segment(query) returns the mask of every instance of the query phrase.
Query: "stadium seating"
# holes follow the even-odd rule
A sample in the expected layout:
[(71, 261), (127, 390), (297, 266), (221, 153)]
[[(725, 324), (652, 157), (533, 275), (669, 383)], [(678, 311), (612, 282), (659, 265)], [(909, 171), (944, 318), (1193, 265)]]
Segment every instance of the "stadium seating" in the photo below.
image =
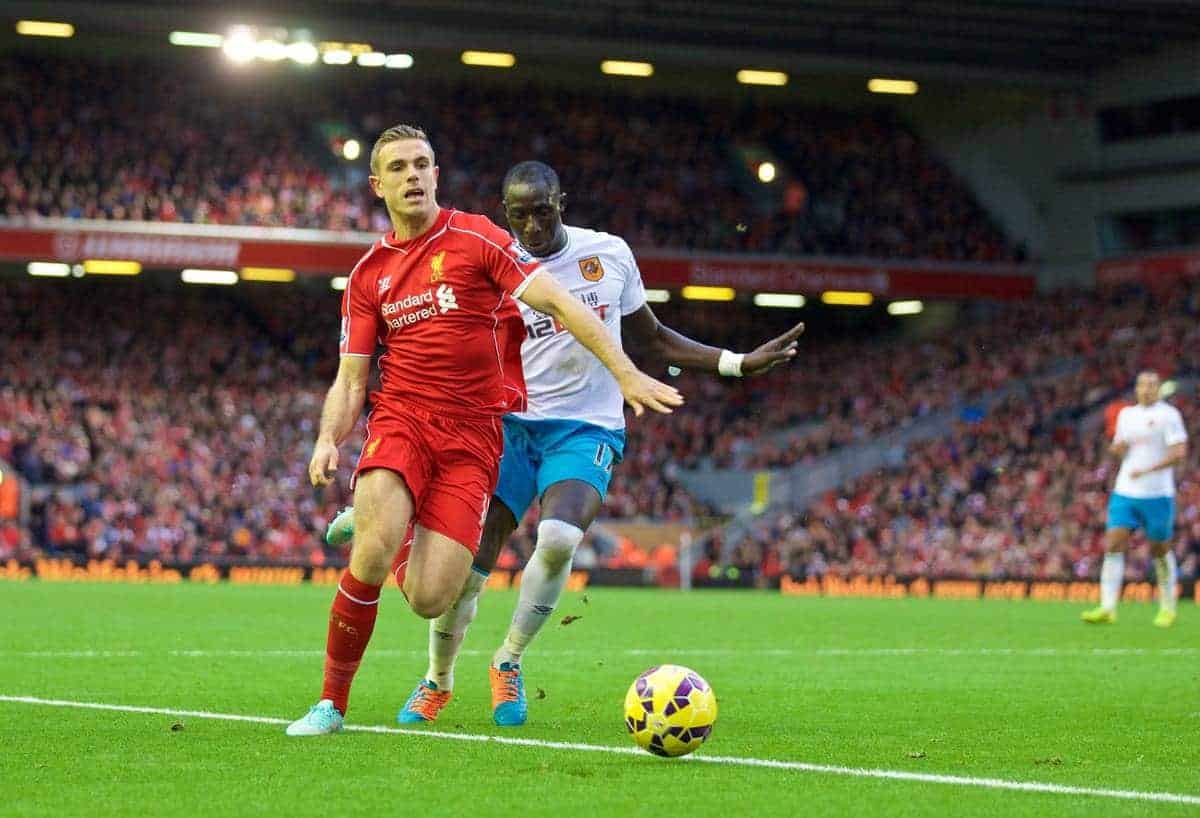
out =
[[(735, 108), (727, 104), (566, 91), (362, 76), (297, 80), (290, 74), (214, 77), (227, 69), (200, 59), (174, 61), (170, 70), (135, 60), (46, 60), (5, 57), (0, 64), (11, 91), (0, 106), (0, 216), (166, 221), (384, 231), (387, 215), (367, 190), (360, 160), (357, 175), (331, 154), (326, 124), (366, 141), (399, 119), (424, 125), (442, 158), (441, 201), (463, 209), (495, 215), (503, 172), (517, 160), (540, 157), (562, 172), (572, 221), (623, 235), (633, 246), (876, 257), (1003, 261), (1020, 256), (966, 189), (899, 119), (884, 110), (852, 113), (782, 106)], [(764, 191), (740, 156), (745, 146), (770, 151), (780, 164), (780, 192)]]
[[(318, 535), (330, 515), (348, 499), (343, 487), (316, 493), (306, 489), (305, 466), (321, 399), (336, 365), (328, 345), (336, 330), (337, 294), (302, 288), (242, 285), (236, 292), (85, 280), (80, 282), (11, 284), (0, 296), (0, 315), (7, 341), (0, 350), (0, 455), (35, 486), (33, 528), (0, 528), (0, 559), (34, 549), (120, 558), (257, 559), (306, 563), (336, 556), (320, 549)], [(994, 309), (991, 316), (925, 339), (807, 339), (801, 365), (750, 381), (686, 376), (687, 407), (669, 418), (650, 418), (631, 424), (627, 459), (615, 472), (606, 516), (696, 520), (711, 513), (681, 489), (678, 473), (708, 457), (720, 464), (748, 459), (753, 464), (805, 462), (749, 445), (805, 422), (818, 429), (803, 456), (811, 461), (840, 437), (820, 428), (849, 428), (848, 442), (860, 442), (920, 415), (1070, 358), (1081, 362), (1070, 376), (1038, 377), (1032, 395), (1013, 398), (978, 423), (960, 422), (948, 438), (916, 446), (896, 473), (872, 475), (826, 498), (802, 515), (790, 512), (762, 521), (742, 543), (729, 544), (734, 564), (765, 577), (822, 570), (892, 572), (925, 564), (900, 549), (901, 540), (931, 552), (939, 542), (978, 539), (993, 548), (1010, 542), (1007, 556), (978, 557), (984, 572), (1044, 571), (1050, 563), (1017, 536), (1036, 524), (1038, 537), (1055, 547), (1058, 572), (1075, 548), (1087, 548), (1094, 563), (1099, 516), (1063, 535), (1066, 517), (1048, 528), (1046, 504), (1073, 503), (1094, 513), (1105, 479), (1091, 442), (1072, 439), (1073, 419), (1126, 385), (1132, 365), (1200, 369), (1194, 294), (1175, 294), (1167, 299), (1124, 293)], [(727, 307), (719, 324), (706, 307), (662, 308), (665, 319), (689, 332), (742, 348), (791, 320)], [(994, 502), (1009, 508), (1023, 498), (1040, 511), (997, 530)], [(931, 562), (929, 571), (963, 571), (974, 565), (956, 551)], [(941, 519), (938, 514), (982, 502), (994, 512)], [(343, 449), (343, 463), (353, 463), (357, 434)], [(1050, 499), (1040, 487), (1053, 476), (1058, 493)], [(709, 546), (718, 562), (723, 547), (718, 534)], [(863, 516), (863, 507), (887, 509), (884, 517)], [(1200, 536), (1200, 519), (1186, 522)]]
[[(1142, 367), (1195, 377), (1200, 373), (1200, 342), (1196, 289), (1154, 297), (1122, 293), (1123, 308), (1079, 310), (1078, 320), (1064, 328), (1083, 367), (1072, 375), (1040, 379), (1028, 394), (1013, 395), (981, 420), (957, 423), (948, 436), (911, 447), (899, 468), (870, 474), (825, 496), (804, 510), (788, 509), (760, 518), (736, 542), (725, 542), (719, 533), (705, 543), (707, 564), (725, 562), (765, 582), (786, 573), (799, 578), (831, 572), (841, 575), (1063, 579), (1095, 577), (1102, 554), (1107, 498), (1118, 464), (1104, 453), (1107, 442), (1099, 425), (1086, 425), (1091, 437), (1080, 439), (1080, 417), (1098, 412)], [(1181, 563), (1182, 576), (1193, 577), (1200, 569), (1200, 452), (1193, 445), (1178, 485), (1179, 535), (1186, 556)], [(1149, 555), (1144, 548), (1126, 563), (1130, 576), (1145, 577)], [(1174, 398), (1186, 421), (1193, 421), (1200, 406), (1192, 396)]]
[[(211, 65), (198, 60), (162, 73), (137, 60), (39, 60), (5, 57), (0, 64), (13, 90), (0, 106), (0, 217), (23, 220), (50, 216), (383, 231), (385, 214), (312, 123), (336, 121), (367, 137), (400, 118), (425, 125), (443, 157), (442, 200), (496, 216), (499, 182), (517, 144), (560, 168), (569, 196), (569, 220), (618, 232), (636, 246), (929, 259), (1010, 260), (1020, 257), (964, 188), (900, 120), (888, 113), (751, 107), (537, 88), (511, 89), (404, 78), (386, 85), (361, 73), (331, 86), (267, 76), (214, 84)], [(882, 324), (809, 333), (799, 365), (740, 382), (686, 373), (677, 380), (690, 403), (670, 418), (650, 417), (631, 425), (626, 460), (617, 471), (604, 509), (607, 516), (697, 521), (714, 513), (684, 491), (678, 475), (694, 467), (783, 468), (801, 466), (1024, 378), (1035, 378), (1034, 390), (907, 452), (905, 466), (846, 486), (808, 508), (769, 515), (735, 544), (711, 535), (705, 567), (725, 561), (763, 579), (825, 572), (1074, 576), (1093, 571), (1099, 547), (1100, 499), (1110, 469), (1094, 441), (1076, 438), (1075, 419), (1127, 384), (1133, 369), (1197, 372), (1197, 289), (1162, 296), (1124, 291), (1008, 306), (970, 305), (942, 331), (917, 338)], [(195, 558), (320, 562), (335, 555), (318, 546), (325, 520), (348, 498), (342, 488), (307, 491), (304, 468), (322, 395), (333, 373), (337, 296), (304, 288), (190, 292), (84, 281), (62, 287), (24, 282), (0, 291), (0, 454), (34, 487), (32, 528), (0, 522), (0, 560), (39, 552), (172, 560)], [(655, 306), (665, 322), (710, 343), (745, 350), (787, 327), (796, 314), (688, 303)], [(750, 145), (768, 150), (784, 164), (785, 195), (763, 200), (738, 152)], [(1200, 548), (1194, 457), (1183, 490), (1181, 526), (1193, 548)], [(1046, 377), (1065, 360), (1075, 363), (1069, 376)], [(510, 560), (531, 543), (523, 527)], [(357, 436), (342, 451), (352, 463)]]

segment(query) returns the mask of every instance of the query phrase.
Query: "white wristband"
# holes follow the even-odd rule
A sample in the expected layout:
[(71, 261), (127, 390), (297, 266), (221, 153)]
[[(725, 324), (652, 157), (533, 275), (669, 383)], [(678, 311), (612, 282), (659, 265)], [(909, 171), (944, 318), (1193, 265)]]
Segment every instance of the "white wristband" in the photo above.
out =
[(720, 354), (718, 362), (718, 373), (723, 376), (742, 377), (742, 363), (745, 355), (740, 353), (735, 353), (727, 349), (723, 349)]

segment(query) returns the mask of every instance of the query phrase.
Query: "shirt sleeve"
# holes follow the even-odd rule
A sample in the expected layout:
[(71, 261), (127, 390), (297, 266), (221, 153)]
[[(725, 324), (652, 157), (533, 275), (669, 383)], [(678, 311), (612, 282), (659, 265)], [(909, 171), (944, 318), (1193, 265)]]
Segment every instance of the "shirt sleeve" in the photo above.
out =
[(635, 257), (628, 244), (622, 241), (626, 267), (626, 276), (620, 302), (621, 315), (626, 316), (635, 312), (646, 304), (646, 293), (641, 273)]
[(370, 277), (365, 274), (367, 265), (360, 261), (358, 267), (352, 272), (341, 302), (341, 328), (339, 346), (339, 354), (369, 357), (373, 355), (380, 335), (379, 316)]
[(1177, 409), (1172, 408), (1164, 433), (1164, 441), (1165, 445), (1170, 446), (1185, 442), (1187, 441), (1187, 433), (1181, 415)]
[(483, 267), (491, 279), (501, 288), (516, 299), (521, 295), (536, 271), (540, 269), (540, 262), (530, 254), (509, 234), (487, 219), (482, 219), (479, 233)]

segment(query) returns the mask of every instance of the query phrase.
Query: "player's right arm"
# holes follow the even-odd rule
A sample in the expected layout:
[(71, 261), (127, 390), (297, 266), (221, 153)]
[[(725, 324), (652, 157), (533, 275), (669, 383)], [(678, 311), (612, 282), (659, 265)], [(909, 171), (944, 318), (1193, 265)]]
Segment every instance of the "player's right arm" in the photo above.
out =
[(313, 486), (322, 486), (331, 482), (338, 465), (338, 446), (350, 435), (365, 404), (371, 359), (382, 331), (373, 266), (370, 262), (375, 251), (374, 246), (360, 260), (351, 273), (341, 303), (341, 333), (339, 343), (340, 362), (337, 374), (324, 402), (318, 435), (309, 464), (309, 476)]
[(350, 435), (365, 404), (371, 358), (357, 355), (342, 355), (334, 382), (327, 393), (322, 412), (318, 436), (309, 465), (309, 475), (313, 486), (322, 486), (331, 482), (338, 466), (338, 446)]

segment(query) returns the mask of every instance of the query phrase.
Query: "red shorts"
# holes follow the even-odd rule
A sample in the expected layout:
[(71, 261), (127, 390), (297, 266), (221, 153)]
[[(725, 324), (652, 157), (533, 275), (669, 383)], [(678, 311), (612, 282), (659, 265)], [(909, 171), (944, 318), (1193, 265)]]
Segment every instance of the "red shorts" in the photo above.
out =
[(416, 523), (453, 539), (475, 554), (478, 549), (487, 509), (497, 482), (503, 439), (499, 418), (486, 417), (469, 419), (452, 418), (409, 404), (383, 402), (375, 405), (368, 419), (366, 438), (351, 485), (353, 489), (359, 475), (371, 469), (385, 468), (400, 474), (414, 499)]

